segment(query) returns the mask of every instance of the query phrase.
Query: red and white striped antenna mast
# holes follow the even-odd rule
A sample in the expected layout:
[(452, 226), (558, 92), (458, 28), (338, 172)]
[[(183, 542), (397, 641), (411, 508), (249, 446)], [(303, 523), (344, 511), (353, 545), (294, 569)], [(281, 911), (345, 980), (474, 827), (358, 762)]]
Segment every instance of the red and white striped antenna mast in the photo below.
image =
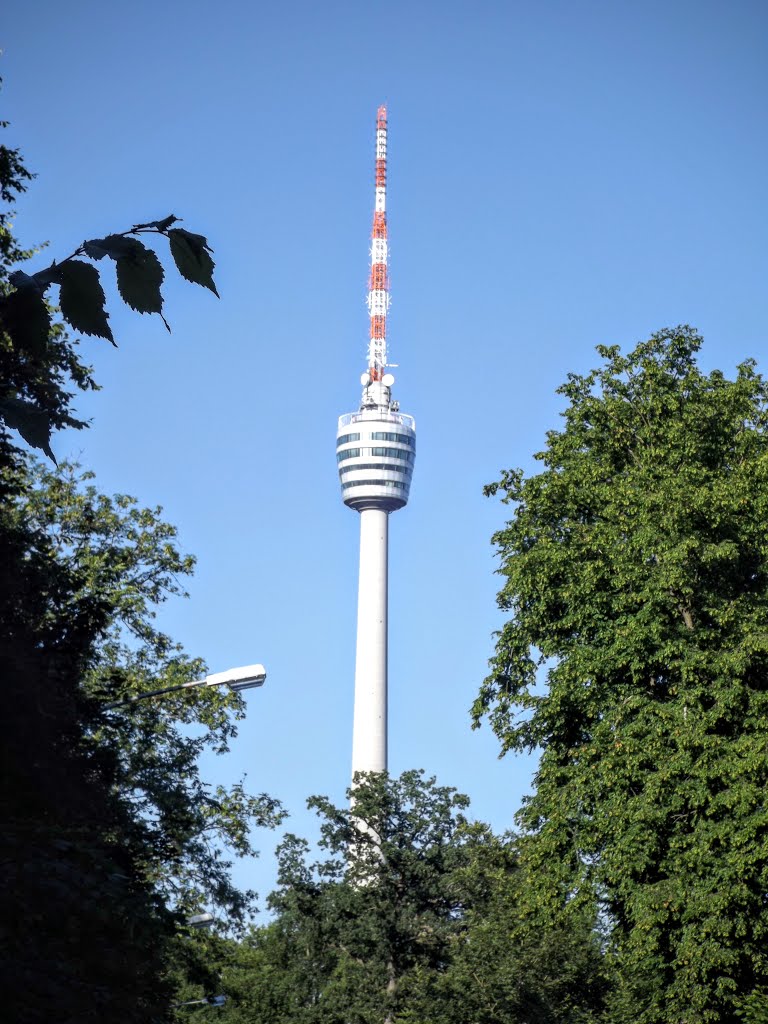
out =
[(386, 372), (387, 363), (386, 320), (390, 302), (388, 268), (388, 252), (386, 206), (387, 154), (387, 114), (386, 105), (381, 105), (377, 110), (375, 156), (375, 201), (373, 219), (371, 254), (371, 264), (367, 302), (370, 319), (370, 337), (368, 351), (368, 382), (381, 382)]
[(375, 199), (371, 248), (371, 265), (367, 303), (370, 317), (370, 333), (367, 368), (361, 375), (362, 393), (359, 410), (339, 416), (336, 439), (336, 458), (343, 503), (360, 514), (360, 555), (352, 764), (354, 781), (357, 772), (383, 772), (387, 770), (388, 608), (388, 523), (390, 514), (404, 507), (408, 502), (416, 452), (416, 433), (414, 417), (400, 412), (398, 401), (392, 399), (393, 375), (388, 371), (386, 333), (389, 298), (386, 204), (387, 154), (387, 111), (384, 105), (378, 108), (376, 126)]

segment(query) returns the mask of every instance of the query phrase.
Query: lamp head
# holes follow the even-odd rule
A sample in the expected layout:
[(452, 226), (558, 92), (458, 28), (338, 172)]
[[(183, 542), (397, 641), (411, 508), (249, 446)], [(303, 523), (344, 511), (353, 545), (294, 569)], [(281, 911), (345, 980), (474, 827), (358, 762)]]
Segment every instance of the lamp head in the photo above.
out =
[(212, 674), (206, 677), (208, 686), (228, 685), (234, 692), (257, 687), (263, 685), (266, 679), (266, 670), (262, 664), (254, 664), (228, 670), (224, 672)]

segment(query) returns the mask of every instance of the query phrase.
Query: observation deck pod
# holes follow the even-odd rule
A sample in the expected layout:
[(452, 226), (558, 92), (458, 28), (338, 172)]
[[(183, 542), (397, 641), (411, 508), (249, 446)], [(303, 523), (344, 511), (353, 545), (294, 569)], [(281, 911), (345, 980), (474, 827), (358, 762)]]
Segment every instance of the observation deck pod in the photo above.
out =
[(344, 504), (355, 510), (376, 509), (392, 512), (407, 504), (415, 457), (415, 421), (413, 417), (375, 406), (339, 417), (336, 446), (336, 455)]

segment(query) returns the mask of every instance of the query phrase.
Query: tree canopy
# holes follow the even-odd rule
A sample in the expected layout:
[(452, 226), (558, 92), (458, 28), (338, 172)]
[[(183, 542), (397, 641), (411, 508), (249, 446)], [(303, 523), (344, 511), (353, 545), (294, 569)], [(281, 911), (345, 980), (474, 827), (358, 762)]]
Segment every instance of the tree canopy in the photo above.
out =
[(307, 803), (323, 818), (320, 845), (330, 856), (309, 866), (306, 861), (307, 842), (288, 835), (279, 850), (279, 888), (270, 898), (270, 906), (279, 912), (282, 927), (300, 928), (314, 976), (313, 988), (323, 998), (303, 1008), (304, 1019), (379, 1021), (394, 1019), (405, 996), (404, 992), (420, 970), (438, 965), (445, 956), (450, 934), (455, 929), (460, 900), (453, 873), (462, 860), (464, 844), (461, 829), (467, 798), (413, 770), (396, 779), (380, 773), (357, 777), (350, 806), (337, 807), (324, 797), (312, 797)]
[(0, 540), (16, 561), (0, 592), (0, 662), (4, 677), (3, 843), (6, 868), (4, 893), (6, 962), (25, 982), (12, 1005), (21, 1021), (43, 1019), (55, 1010), (103, 1015), (110, 1007), (129, 1020), (167, 1013), (174, 981), (169, 972), (181, 958), (201, 980), (200, 960), (173, 939), (187, 916), (206, 907), (233, 928), (246, 922), (255, 897), (232, 884), (228, 855), (254, 856), (252, 828), (277, 824), (283, 815), (277, 802), (264, 794), (250, 795), (242, 785), (210, 787), (200, 776), (197, 761), (204, 748), (224, 753), (243, 713), (243, 698), (223, 688), (201, 688), (112, 708), (109, 704), (126, 696), (200, 677), (206, 671), (201, 659), (192, 659), (153, 623), (159, 603), (182, 592), (181, 579), (192, 570), (193, 560), (177, 551), (174, 528), (163, 522), (159, 509), (142, 509), (128, 496), (106, 497), (68, 465), (52, 471), (32, 462), (23, 469), (18, 461), (15, 471), (5, 470), (6, 498), (0, 511)]
[(586, 1024), (602, 1004), (604, 983), (599, 945), (587, 919), (532, 927), (521, 912), (525, 876), (519, 871), (515, 837), (495, 837), (487, 826), (465, 820), (468, 798), (415, 770), (393, 779), (384, 773), (358, 777), (348, 806), (338, 807), (322, 796), (308, 800), (322, 818), (320, 846), (327, 856), (312, 860), (307, 841), (288, 835), (278, 849), (279, 887), (269, 900), (275, 919), (251, 932), (244, 942), (218, 948), (222, 992), (230, 998), (220, 1017), (229, 1024), (291, 1022), (353, 1024), (467, 1024)]
[(571, 375), (559, 391), (567, 401), (563, 430), (549, 432), (539, 474), (510, 471), (487, 489), (515, 507), (511, 520), (495, 535), (504, 581), (498, 604), (511, 615), (498, 636), (492, 667), (472, 710), (476, 724), (487, 716), (505, 751), (542, 749), (535, 790), (518, 817), (527, 835), (521, 847), (536, 890), (536, 906), (554, 918), (583, 903), (599, 911), (617, 975), (610, 1020), (636, 1024), (736, 1020), (737, 1009), (767, 981), (768, 809), (764, 800), (768, 775), (768, 578), (768, 388), (751, 360), (742, 363), (731, 381), (721, 371), (703, 372), (696, 359), (702, 339), (689, 327), (657, 333), (624, 356), (616, 346), (598, 348), (604, 364), (585, 376)]
[[(250, 796), (241, 784), (213, 789), (199, 777), (196, 758), (205, 746), (224, 752), (243, 708), (238, 698), (218, 690), (197, 690), (162, 703), (138, 702), (124, 708), (108, 706), (128, 695), (200, 677), (204, 663), (188, 656), (154, 624), (157, 605), (181, 590), (195, 560), (180, 553), (159, 508), (142, 510), (127, 495), (104, 496), (72, 467), (46, 472), (17, 443), (12, 431), (50, 455), (50, 432), (64, 426), (84, 427), (73, 410), (71, 390), (96, 386), (73, 341), (48, 304), (48, 290), (56, 284), (63, 319), (77, 330), (111, 339), (98, 271), (91, 263), (109, 256), (116, 264), (119, 294), (139, 312), (162, 312), (160, 263), (135, 235), (164, 235), (181, 275), (215, 291), (206, 240), (176, 227), (174, 216), (83, 244), (69, 257), (31, 275), (11, 268), (34, 255), (19, 245), (11, 229), (11, 202), (32, 178), (17, 150), (0, 147), (0, 560), (0, 653), (4, 722), (0, 800), (2, 884), (0, 901), (4, 1014), (20, 1024), (54, 1021), (168, 1021), (181, 962), (202, 981), (206, 976), (193, 944), (177, 941), (187, 914), (206, 903), (235, 925), (244, 921), (253, 897), (232, 885), (226, 853), (252, 854), (250, 827), (276, 823), (282, 812), (267, 795)], [(183, 726), (196, 725), (194, 737)]]

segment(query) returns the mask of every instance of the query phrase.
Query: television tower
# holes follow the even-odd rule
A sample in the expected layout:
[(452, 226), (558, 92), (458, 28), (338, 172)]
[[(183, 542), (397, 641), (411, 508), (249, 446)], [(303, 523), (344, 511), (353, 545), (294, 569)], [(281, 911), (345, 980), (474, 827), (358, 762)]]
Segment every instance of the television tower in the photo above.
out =
[(399, 411), (399, 403), (391, 399), (394, 377), (387, 369), (386, 319), (390, 304), (386, 207), (387, 110), (381, 105), (376, 115), (375, 191), (368, 300), (370, 323), (367, 368), (361, 377), (362, 395), (359, 410), (340, 416), (335, 449), (344, 504), (360, 513), (360, 555), (352, 765), (352, 773), (387, 771), (387, 633), (388, 589), (388, 515), (407, 504), (415, 456), (415, 420)]

